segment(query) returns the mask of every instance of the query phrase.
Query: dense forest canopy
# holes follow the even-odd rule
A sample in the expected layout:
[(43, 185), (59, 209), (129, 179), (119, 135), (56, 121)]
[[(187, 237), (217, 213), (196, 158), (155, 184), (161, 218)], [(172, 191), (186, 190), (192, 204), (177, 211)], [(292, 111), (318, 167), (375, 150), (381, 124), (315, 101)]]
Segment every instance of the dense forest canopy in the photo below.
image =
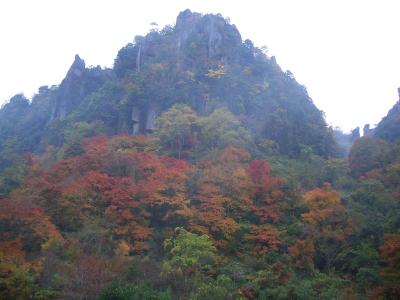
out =
[(119, 51), (112, 69), (88, 68), (78, 54), (64, 79), (58, 86), (41, 87), (31, 100), (21, 95), (14, 96), (0, 110), (0, 299), (355, 299), (400, 299), (400, 161), (399, 102), (374, 130), (366, 126), (362, 138), (358, 128), (348, 135), (327, 126), (323, 113), (314, 105), (305, 88), (297, 82), (290, 71), (283, 72), (274, 58), (248, 40), (243, 41), (237, 28), (220, 15), (204, 15), (187, 10), (180, 13), (174, 25), (139, 36)]

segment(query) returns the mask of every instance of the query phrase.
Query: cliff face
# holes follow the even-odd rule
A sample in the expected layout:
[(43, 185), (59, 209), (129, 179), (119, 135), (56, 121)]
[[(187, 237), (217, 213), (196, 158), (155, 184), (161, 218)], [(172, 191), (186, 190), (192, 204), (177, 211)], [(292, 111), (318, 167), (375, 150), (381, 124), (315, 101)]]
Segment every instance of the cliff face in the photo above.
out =
[(75, 59), (63, 81), (61, 83), (56, 94), (52, 111), (51, 120), (58, 119), (63, 119), (76, 108), (86, 96), (99, 89), (106, 81), (111, 79), (110, 72), (103, 70), (99, 67), (95, 68), (87, 69), (83, 60), (76, 54)]
[(60, 85), (59, 92), (55, 102), (52, 114), (52, 119), (59, 118), (65, 118), (66, 116), (77, 104), (82, 97), (82, 78), (85, 71), (85, 63), (77, 54), (74, 61), (67, 74), (65, 78)]
[(189, 45), (192, 36), (199, 35), (203, 36), (207, 50), (208, 58), (218, 58), (225, 60), (229, 58), (230, 48), (240, 47), (242, 43), (241, 35), (234, 25), (227, 23), (227, 21), (220, 16), (210, 15), (210, 14), (203, 16), (197, 13), (193, 13), (189, 10), (185, 10), (179, 14), (176, 21), (175, 30), (178, 51), (191, 46)]
[(400, 142), (400, 88), (398, 89), (399, 99), (395, 104), (390, 110), (387, 115), (380, 122), (375, 129), (374, 135), (379, 138), (380, 138), (389, 142)]

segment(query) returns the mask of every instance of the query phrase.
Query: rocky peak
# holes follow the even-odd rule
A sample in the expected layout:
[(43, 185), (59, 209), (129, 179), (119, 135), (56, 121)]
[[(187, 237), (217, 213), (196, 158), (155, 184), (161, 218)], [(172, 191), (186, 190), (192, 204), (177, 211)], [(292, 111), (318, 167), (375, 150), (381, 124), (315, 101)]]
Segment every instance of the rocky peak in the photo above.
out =
[(67, 73), (66, 76), (60, 84), (57, 97), (56, 97), (51, 119), (60, 118), (65, 118), (69, 111), (70, 111), (70, 107), (75, 106), (78, 99), (80, 95), (79, 94), (80, 92), (79, 85), (81, 85), (81, 79), (83, 76), (85, 69), (85, 62), (78, 56), (80, 55), (75, 55), (75, 59)]
[(225, 47), (230, 47), (230, 48), (241, 45), (242, 41), (241, 35), (235, 26), (230, 24), (228, 20), (225, 19), (220, 15), (209, 14), (203, 15), (199, 13), (194, 13), (187, 9), (179, 14), (176, 20), (175, 31), (177, 35), (177, 46), (179, 51), (184, 46), (189, 39), (195, 35), (203, 36), (208, 40), (206, 40), (208, 48), (208, 56), (210, 58), (227, 55)]
[(375, 129), (374, 131), (374, 129), (370, 127), (370, 124), (365, 124), (365, 126), (363, 128), (363, 136), (373, 136), (374, 134)]
[(79, 57), (79, 55), (75, 55), (75, 59), (58, 89), (56, 95), (54, 102), (51, 119), (59, 118), (63, 119), (72, 111), (76, 108), (85, 97), (102, 86), (105, 81), (109, 79), (107, 71), (103, 70), (99, 67), (87, 69), (84, 60)]
[(60, 89), (62, 89), (69, 86), (79, 80), (83, 75), (85, 71), (85, 64), (84, 60), (80, 58), (78, 54), (76, 54), (73, 62), (67, 73), (60, 86)]
[(397, 101), (400, 101), (400, 86), (398, 89), (398, 94), (399, 100)]
[(180, 12), (176, 20), (176, 22), (175, 29), (179, 31), (186, 30), (192, 28), (197, 23), (201, 20), (202, 16), (200, 13), (194, 13), (189, 9), (187, 9), (181, 12)]
[(69, 70), (69, 72), (73, 71), (82, 71), (84, 70), (86, 65), (85, 66), (85, 62), (82, 58), (81, 59), (77, 53), (75, 56), (75, 57), (74, 61), (71, 66)]
[(400, 142), (400, 88), (398, 88), (399, 99), (389, 111), (387, 115), (380, 121), (375, 130), (375, 136), (376, 136), (390, 142)]
[(357, 139), (360, 138), (360, 127), (357, 127), (351, 131), (350, 137), (350, 141), (353, 142)]
[(129, 70), (135, 69), (139, 74), (148, 65), (159, 63), (160, 58), (159, 53), (164, 53), (167, 51), (170, 58), (176, 59), (178, 66), (185, 65), (194, 65), (208, 63), (204, 60), (210, 59), (214, 65), (226, 64), (236, 59), (238, 54), (238, 48), (242, 47), (242, 38), (237, 28), (219, 14), (208, 14), (204, 15), (199, 13), (193, 12), (188, 9), (179, 13), (176, 21), (175, 26), (165, 31), (158, 32), (153, 30), (145, 36), (136, 36), (134, 44), (129, 44), (125, 47), (121, 49), (115, 62), (115, 69), (118, 76), (123, 76)]
[(80, 58), (78, 54), (76, 54), (75, 57), (74, 61), (71, 66), (68, 72), (67, 73), (66, 79), (72, 77), (70, 76), (74, 76), (81, 77), (85, 69), (85, 64), (84, 60)]

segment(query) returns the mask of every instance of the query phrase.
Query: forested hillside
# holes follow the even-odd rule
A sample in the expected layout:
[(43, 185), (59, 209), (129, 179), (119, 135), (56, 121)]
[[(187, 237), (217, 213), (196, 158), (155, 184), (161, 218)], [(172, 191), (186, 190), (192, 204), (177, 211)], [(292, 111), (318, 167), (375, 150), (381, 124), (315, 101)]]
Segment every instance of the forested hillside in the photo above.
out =
[(38, 93), (30, 100), (21, 95), (13, 96), (0, 110), (0, 299), (326, 299), (400, 299), (400, 150), (398, 126), (398, 102), (371, 134), (360, 137), (358, 129), (348, 136), (327, 126), (323, 113), (314, 105), (304, 86), (300, 85), (289, 71), (283, 72), (274, 58), (248, 40), (243, 41), (237, 28), (220, 15), (204, 15), (187, 10), (180, 13), (174, 25), (139, 36), (120, 50), (111, 69), (86, 67), (85, 62), (77, 55), (64, 80), (57, 86), (39, 88)]

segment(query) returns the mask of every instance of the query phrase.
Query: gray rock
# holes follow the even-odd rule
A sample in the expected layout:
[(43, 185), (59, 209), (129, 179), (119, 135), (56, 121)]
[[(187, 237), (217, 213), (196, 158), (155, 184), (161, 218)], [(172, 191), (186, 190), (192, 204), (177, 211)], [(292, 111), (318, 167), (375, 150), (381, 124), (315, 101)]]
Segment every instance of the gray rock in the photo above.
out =
[(74, 61), (58, 89), (55, 97), (50, 120), (59, 119), (63, 119), (79, 105), (84, 98), (101, 87), (106, 81), (111, 79), (112, 76), (110, 71), (101, 69), (99, 66), (94, 68), (86, 68), (85, 62), (77, 54)]
[(365, 126), (363, 128), (363, 135), (364, 137), (369, 136), (374, 136), (375, 129), (371, 128), (370, 129), (370, 124), (365, 124)]

